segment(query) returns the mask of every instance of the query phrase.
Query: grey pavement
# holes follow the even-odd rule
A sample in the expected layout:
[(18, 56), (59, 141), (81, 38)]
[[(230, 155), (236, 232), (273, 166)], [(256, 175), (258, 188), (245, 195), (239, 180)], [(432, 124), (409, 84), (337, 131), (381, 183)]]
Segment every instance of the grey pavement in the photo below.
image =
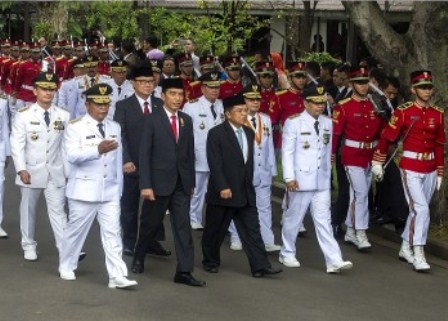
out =
[[(138, 280), (139, 286), (133, 290), (107, 289), (107, 277), (97, 224), (93, 227), (85, 245), (88, 256), (79, 266), (76, 281), (70, 282), (59, 279), (57, 271), (58, 260), (44, 202), (40, 204), (36, 237), (40, 256), (38, 262), (24, 262), (20, 245), (18, 207), (20, 196), (18, 188), (13, 184), (13, 175), (11, 166), (7, 171), (4, 229), (10, 234), (9, 240), (0, 239), (0, 321), (59, 321), (63, 320), (104, 321), (223, 320), (281, 320), (340, 321), (415, 320), (448, 320), (448, 262), (429, 256), (432, 271), (426, 275), (412, 271), (411, 266), (397, 259), (398, 245), (372, 235), (373, 250), (368, 254), (358, 253), (352, 246), (341, 244), (344, 257), (354, 263), (354, 269), (338, 275), (326, 275), (323, 258), (319, 249), (309, 218), (306, 224), (309, 231), (306, 237), (298, 239), (298, 258), (302, 265), (299, 269), (284, 268), (284, 272), (277, 276), (261, 279), (251, 278), (247, 260), (243, 252), (230, 251), (227, 240), (222, 249), (222, 266), (219, 274), (208, 274), (201, 269), (200, 232), (193, 232), (196, 249), (196, 269), (194, 275), (207, 281), (206, 288), (193, 288), (172, 283), (175, 267), (175, 257), (163, 258), (148, 257), (145, 274), (129, 276)], [(275, 224), (276, 239), (280, 242), (279, 207), (275, 206)], [(167, 248), (174, 250), (171, 233), (166, 219), (168, 240), (164, 243)], [(269, 255), (273, 264), (278, 265), (277, 255)], [(130, 258), (125, 257), (129, 267)]]

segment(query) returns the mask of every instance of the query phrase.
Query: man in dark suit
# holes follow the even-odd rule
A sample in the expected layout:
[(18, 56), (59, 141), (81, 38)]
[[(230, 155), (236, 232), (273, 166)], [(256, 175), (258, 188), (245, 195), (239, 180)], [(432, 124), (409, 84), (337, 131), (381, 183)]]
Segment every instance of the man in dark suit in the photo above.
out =
[[(144, 123), (144, 119), (157, 108), (161, 109), (164, 104), (161, 100), (152, 96), (154, 89), (154, 81), (151, 65), (141, 65), (131, 69), (131, 78), (135, 94), (123, 100), (117, 102), (114, 116), (114, 120), (120, 124), (122, 133), (123, 153), (123, 166), (124, 176), (123, 191), (121, 201), (121, 206), (122, 210), (120, 218), (123, 232), (123, 254), (132, 256), (137, 238), (138, 222), (138, 212), (140, 200), (139, 177), (139, 152)], [(147, 252), (154, 255), (167, 256), (172, 253), (164, 249), (158, 241), (165, 239), (163, 224), (161, 224), (155, 239), (149, 246)]]
[(194, 286), (204, 286), (206, 282), (195, 279), (192, 275), (194, 260), (194, 247), (191, 233), (189, 212), (190, 202), (195, 186), (194, 141), (192, 121), (191, 117), (180, 111), (184, 97), (183, 83), (180, 78), (165, 79), (163, 84), (161, 97), (164, 102), (163, 108), (156, 108), (145, 120), (143, 135), (140, 149), (139, 168), (141, 195), (144, 199), (140, 221), (140, 230), (131, 269), (133, 273), (143, 273), (144, 269), (145, 250), (156, 234), (167, 210), (169, 210), (177, 257), (177, 267), (174, 282)]
[(224, 110), (227, 120), (209, 131), (206, 150), (208, 163), (210, 168), (210, 176), (206, 199), (207, 204), (206, 217), (206, 223), (202, 238), (203, 264), (205, 271), (212, 273), (217, 273), (220, 265), (220, 248), (224, 239), (231, 220), (233, 219), (245, 252), (248, 257), (253, 277), (261, 277), (265, 275), (280, 273), (281, 269), (273, 268), (268, 260), (261, 234), (256, 204), (255, 190), (253, 184), (254, 162), (253, 164), (254, 135), (253, 131), (245, 126), (248, 111), (242, 94), (224, 100)]

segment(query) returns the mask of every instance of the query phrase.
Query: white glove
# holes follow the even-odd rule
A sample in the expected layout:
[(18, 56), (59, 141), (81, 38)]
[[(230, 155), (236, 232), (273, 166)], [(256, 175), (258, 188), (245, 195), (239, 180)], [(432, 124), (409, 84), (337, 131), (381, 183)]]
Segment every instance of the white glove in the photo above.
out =
[(439, 191), (441, 187), (443, 177), (441, 176), (437, 176), (437, 183), (436, 188), (437, 186), (437, 191)]
[(380, 182), (383, 180), (384, 174), (384, 170), (381, 164), (376, 162), (373, 162), (372, 165), (372, 171), (376, 181), (379, 182)]

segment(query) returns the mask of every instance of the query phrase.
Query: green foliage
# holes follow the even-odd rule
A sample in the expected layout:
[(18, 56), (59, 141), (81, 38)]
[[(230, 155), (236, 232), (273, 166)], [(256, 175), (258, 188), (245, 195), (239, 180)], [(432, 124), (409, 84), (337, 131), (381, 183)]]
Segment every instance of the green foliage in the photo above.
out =
[(47, 39), (51, 39), (53, 35), (53, 28), (51, 24), (47, 22), (39, 22), (35, 24), (33, 28), (33, 33), (32, 38), (35, 40), (39, 39), (40, 37), (44, 37)]
[(310, 52), (303, 57), (303, 60), (307, 62), (310, 61), (315, 61), (319, 63), (320, 64), (324, 62), (328, 62), (339, 63), (340, 61), (334, 58), (327, 52)]

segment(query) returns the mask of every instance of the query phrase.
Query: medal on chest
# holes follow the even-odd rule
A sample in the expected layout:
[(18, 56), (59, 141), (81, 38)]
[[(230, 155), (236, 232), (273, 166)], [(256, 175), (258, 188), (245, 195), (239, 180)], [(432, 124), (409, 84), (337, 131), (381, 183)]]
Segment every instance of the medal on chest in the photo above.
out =
[(32, 133), (30, 138), (32, 139), (30, 140), (36, 141), (39, 137), (39, 135), (35, 132)]

